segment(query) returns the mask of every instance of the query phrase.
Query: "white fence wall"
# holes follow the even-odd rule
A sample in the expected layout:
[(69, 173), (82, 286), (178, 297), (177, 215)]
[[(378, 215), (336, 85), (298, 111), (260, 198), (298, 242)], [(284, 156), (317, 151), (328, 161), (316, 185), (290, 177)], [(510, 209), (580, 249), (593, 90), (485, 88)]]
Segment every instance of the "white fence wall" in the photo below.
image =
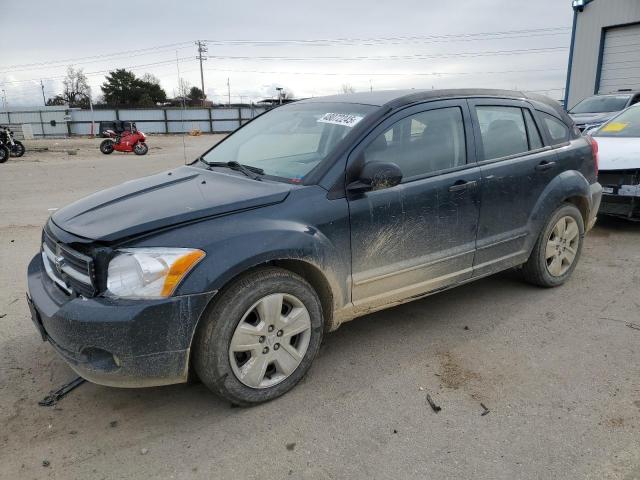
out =
[(206, 133), (229, 133), (266, 110), (262, 107), (247, 108), (235, 107), (205, 108), (194, 108), (106, 109), (95, 109), (92, 114), (91, 110), (70, 109), (63, 107), (41, 107), (5, 112), (0, 112), (0, 124), (30, 124), (35, 137), (63, 137), (71, 135), (90, 135), (92, 119), (95, 124), (95, 134), (99, 134), (99, 122), (120, 120), (136, 122), (137, 128), (146, 133), (186, 133), (197, 128)]
[[(226, 107), (222, 108), (199, 108), (133, 109), (94, 110), (93, 117), (95, 124), (95, 134), (99, 133), (99, 121), (134, 121), (138, 129), (146, 133), (156, 134), (175, 133), (185, 133), (195, 129), (198, 129), (206, 133), (224, 133), (232, 131), (266, 110), (260, 107), (251, 108)], [(91, 112), (87, 110), (71, 110), (71, 119), (68, 123), (71, 135), (90, 135), (91, 123)]]
[(39, 107), (41, 108), (22, 109), (11, 111), (0, 112), (0, 124), (5, 125), (5, 124), (20, 125), (29, 124), (32, 128), (34, 136), (53, 136), (62, 137), (68, 135), (68, 130), (66, 118), (68, 118), (69, 110), (64, 107)]

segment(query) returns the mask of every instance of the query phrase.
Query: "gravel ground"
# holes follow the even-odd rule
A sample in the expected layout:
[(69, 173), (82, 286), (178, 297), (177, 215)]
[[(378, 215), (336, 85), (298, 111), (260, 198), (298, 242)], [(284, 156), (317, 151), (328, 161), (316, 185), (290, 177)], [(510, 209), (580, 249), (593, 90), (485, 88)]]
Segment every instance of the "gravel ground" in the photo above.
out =
[[(47, 344), (40, 342), (24, 301), (26, 264), (39, 248), (40, 231), (49, 210), (108, 186), (184, 163), (183, 137), (150, 137), (147, 157), (119, 154), (104, 156), (97, 151), (98, 140), (27, 141), (27, 156), (0, 166), (0, 421), (0, 478), (97, 478), (289, 478), (322, 479), (327, 478), (640, 479), (640, 225), (602, 218), (587, 239), (582, 259), (571, 280), (562, 288), (546, 290), (523, 284), (515, 272), (506, 272), (438, 295), (358, 319), (327, 336), (313, 368), (300, 385), (277, 401), (249, 409), (236, 409), (209, 393), (202, 384), (131, 390), (83, 384), (52, 408), (39, 407), (37, 402), (53, 389), (76, 377)], [(186, 156), (190, 160), (216, 141), (216, 137), (184, 137)], [(425, 401), (428, 393), (443, 410), (436, 414)], [(35, 153), (34, 148), (46, 146), (49, 150)], [(481, 403), (491, 411), (485, 416)]]

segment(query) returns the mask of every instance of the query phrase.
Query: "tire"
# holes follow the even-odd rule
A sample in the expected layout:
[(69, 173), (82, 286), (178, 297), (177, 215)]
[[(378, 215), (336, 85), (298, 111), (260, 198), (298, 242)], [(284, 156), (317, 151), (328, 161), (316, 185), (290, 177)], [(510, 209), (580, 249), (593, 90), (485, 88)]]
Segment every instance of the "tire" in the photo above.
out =
[[(269, 267), (253, 271), (238, 278), (222, 290), (219, 297), (201, 320), (193, 345), (193, 365), (198, 376), (209, 389), (236, 405), (251, 406), (277, 398), (293, 388), (302, 378), (308, 370), (319, 349), (323, 335), (323, 315), (320, 301), (316, 292), (302, 277), (283, 269)], [(261, 312), (270, 310), (263, 305), (273, 305), (278, 319), (272, 331), (268, 328), (271, 321), (264, 322)], [(285, 330), (291, 325), (306, 325), (307, 318), (304, 314), (304, 308), (308, 314), (309, 328), (299, 334), (290, 336)], [(261, 364), (264, 374), (242, 376), (243, 372), (259, 371)], [(237, 353), (242, 349), (242, 343), (250, 343), (250, 351)], [(277, 299), (283, 297), (279, 313)], [(290, 333), (302, 329), (291, 326)], [(296, 352), (298, 360), (293, 361), (294, 356), (291, 352)], [(248, 342), (235, 340), (249, 338)]]
[(100, 145), (100, 151), (104, 154), (111, 154), (114, 150), (114, 144), (113, 140), (109, 139), (102, 141)]
[(8, 159), (10, 155), (10, 152), (8, 148), (2, 144), (0, 144), (0, 163), (5, 163)]
[(25, 148), (23, 144), (19, 141), (14, 140), (14, 145), (10, 147), (10, 155), (13, 157), (21, 157), (23, 156), (25, 152)]
[(148, 151), (148, 147), (146, 143), (142, 142), (137, 142), (133, 150), (136, 155), (145, 155)]
[[(560, 286), (566, 282), (573, 272), (579, 260), (582, 250), (585, 231), (583, 218), (578, 208), (570, 204), (563, 204), (553, 213), (542, 230), (536, 242), (529, 258), (523, 267), (523, 274), (526, 281), (535, 285), (548, 288)], [(564, 221), (564, 230), (561, 228)]]

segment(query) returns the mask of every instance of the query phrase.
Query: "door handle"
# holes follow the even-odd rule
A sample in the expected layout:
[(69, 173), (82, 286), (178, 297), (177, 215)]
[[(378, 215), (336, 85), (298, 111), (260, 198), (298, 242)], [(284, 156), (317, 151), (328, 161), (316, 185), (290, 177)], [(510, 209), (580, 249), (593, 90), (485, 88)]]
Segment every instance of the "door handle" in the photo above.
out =
[(449, 191), (451, 192), (460, 191), (472, 188), (476, 186), (477, 182), (478, 181), (471, 181), (459, 180), (449, 187)]
[(552, 161), (541, 161), (535, 168), (536, 170), (541, 171), (547, 170), (553, 168), (556, 162)]

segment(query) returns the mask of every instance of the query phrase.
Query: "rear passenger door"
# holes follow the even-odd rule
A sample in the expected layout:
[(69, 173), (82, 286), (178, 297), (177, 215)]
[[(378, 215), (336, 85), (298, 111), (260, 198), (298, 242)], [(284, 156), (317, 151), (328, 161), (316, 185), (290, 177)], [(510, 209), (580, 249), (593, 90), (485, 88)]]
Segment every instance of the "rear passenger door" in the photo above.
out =
[(482, 177), (481, 186), (481, 206), (473, 275), (480, 276), (496, 272), (525, 261), (527, 256), (526, 238), (535, 234), (530, 228), (529, 219), (536, 203), (542, 192), (556, 173), (557, 167), (554, 153), (550, 147), (544, 145), (542, 131), (535, 111), (526, 101), (491, 99), (475, 99), (469, 101), (474, 127), (477, 152)]

